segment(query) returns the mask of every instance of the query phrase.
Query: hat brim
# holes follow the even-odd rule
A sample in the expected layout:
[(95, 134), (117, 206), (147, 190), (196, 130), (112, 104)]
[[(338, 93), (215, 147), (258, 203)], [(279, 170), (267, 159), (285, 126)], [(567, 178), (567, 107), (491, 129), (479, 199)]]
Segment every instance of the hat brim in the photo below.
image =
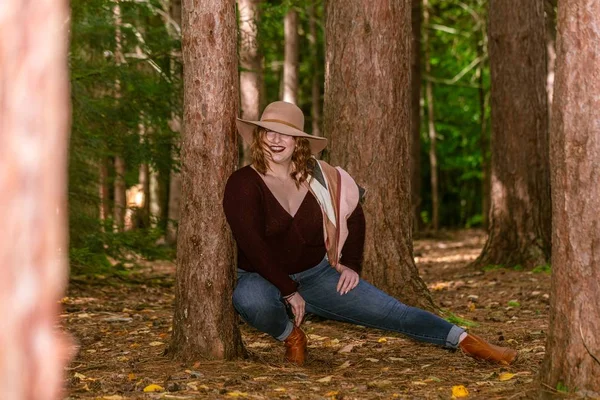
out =
[(285, 135), (299, 137), (303, 137), (308, 139), (310, 144), (311, 154), (316, 154), (322, 151), (327, 145), (327, 139), (322, 137), (311, 135), (293, 127), (278, 122), (268, 121), (250, 121), (237, 118), (236, 123), (238, 131), (244, 140), (248, 145), (252, 143), (253, 139), (253, 134), (256, 127), (261, 127), (271, 131), (277, 132)]

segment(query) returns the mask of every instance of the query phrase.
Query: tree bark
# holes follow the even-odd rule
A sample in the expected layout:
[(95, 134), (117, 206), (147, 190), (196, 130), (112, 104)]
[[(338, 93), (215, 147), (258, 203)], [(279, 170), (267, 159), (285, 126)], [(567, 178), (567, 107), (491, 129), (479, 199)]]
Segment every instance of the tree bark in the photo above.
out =
[[(258, 120), (260, 116), (262, 81), (262, 57), (259, 50), (258, 35), (259, 7), (261, 0), (238, 0), (240, 40), (240, 64), (241, 118), (249, 120)], [(242, 152), (241, 165), (247, 165), (251, 163), (251, 158), (249, 145), (241, 140)]]
[[(99, 212), (100, 219), (103, 223), (110, 215), (110, 193), (108, 165), (108, 159), (102, 157), (99, 164), (99, 187), (100, 209), (100, 214)], [(104, 224), (101, 228), (104, 229)]]
[(182, 163), (182, 208), (177, 247), (177, 265), (173, 335), (170, 349), (176, 358), (189, 361), (203, 358), (232, 359), (242, 354), (243, 350), (235, 312), (231, 301), (235, 271), (234, 245), (222, 209), (222, 195), (227, 178), (234, 170), (237, 163), (237, 143), (235, 123), (238, 99), (237, 29), (235, 0), (184, 0), (183, 6), (184, 118), (184, 128), (181, 153)]
[(2, 225), (0, 233), (0, 314), (2, 318), (0, 333), (0, 386), (3, 398), (14, 400), (60, 399), (64, 368), (68, 358), (67, 342), (58, 329), (59, 301), (63, 295), (67, 278), (67, 150), (69, 126), (69, 89), (67, 63), (69, 17), (67, 1), (53, 0), (23, 1), (17, 0), (3, 0), (0, 13), (0, 128), (0, 218)]
[(421, 31), (422, 9), (421, 4), (422, 0), (412, 0), (412, 14), (411, 18), (412, 26), (412, 57), (411, 61), (412, 77), (412, 119), (411, 154), (411, 194), (412, 216), (412, 232), (418, 232), (421, 227), (421, 204), (422, 200), (421, 193), (421, 146), (420, 129), (421, 121), (420, 117), (421, 83)]
[(424, 41), (425, 70), (427, 77), (425, 90), (426, 94), (428, 125), (428, 133), (430, 144), (429, 149), (430, 173), (430, 179), (432, 202), (432, 227), (435, 232), (439, 229), (439, 195), (438, 172), (436, 148), (436, 136), (434, 109), (434, 101), (432, 83), (429, 77), (431, 77), (431, 68), (429, 42), (430, 17), (428, 0), (423, 0), (423, 22), (425, 26), (423, 37)]
[(286, 15), (284, 21), (285, 53), (283, 79), (283, 100), (297, 105), (298, 87), (298, 15), (296, 11), (291, 8)]
[[(600, 269), (600, 142), (600, 22), (600, 2), (593, 0), (577, 0), (558, 3), (558, 44), (557, 67), (551, 138), (553, 223), (552, 250), (552, 278), (549, 332), (545, 358), (541, 372), (541, 382), (553, 389), (560, 387), (570, 392), (577, 392), (585, 398), (600, 398)], [(554, 398), (552, 393), (545, 392), (542, 397)]]
[(324, 131), (329, 140), (330, 159), (336, 165), (341, 165), (368, 191), (364, 207), (367, 223), (367, 235), (365, 244), (364, 277), (383, 290), (409, 304), (430, 309), (434, 308), (429, 292), (418, 274), (413, 258), (411, 226), (410, 179), (411, 105), (411, 0), (353, 1), (331, 0), (326, 3), (326, 62), (324, 120)]
[(546, 63), (545, 32), (543, 2), (537, 1), (523, 2), (519, 0), (490, 0), (489, 47), (492, 83), (491, 97), (492, 113), (492, 172), (491, 203), (489, 237), (481, 254), (474, 264), (481, 266), (497, 265), (533, 267), (546, 264), (550, 257), (551, 211), (549, 172), (548, 122), (546, 86)]
[(319, 51), (317, 29), (317, 18), (315, 10), (316, 6), (316, 0), (311, 0), (308, 7), (309, 27), (309, 40), (311, 47), (311, 54), (313, 71), (312, 72), (311, 105), (311, 112), (312, 134), (318, 136), (322, 135), (320, 126), (321, 124), (321, 85), (322, 71), (321, 64), (319, 61)]
[[(120, 232), (124, 230), (126, 206), (126, 201), (125, 166), (125, 162), (120, 155), (116, 155), (114, 161), (115, 174), (114, 187), (114, 204), (113, 217), (116, 230)], [(113, 12), (115, 25), (115, 60), (117, 67), (125, 62), (122, 48), (122, 38), (121, 29), (122, 21), (120, 5), (119, 4), (120, 0), (114, 0)], [(117, 79), (115, 83), (115, 99), (120, 99), (121, 95), (121, 82)]]

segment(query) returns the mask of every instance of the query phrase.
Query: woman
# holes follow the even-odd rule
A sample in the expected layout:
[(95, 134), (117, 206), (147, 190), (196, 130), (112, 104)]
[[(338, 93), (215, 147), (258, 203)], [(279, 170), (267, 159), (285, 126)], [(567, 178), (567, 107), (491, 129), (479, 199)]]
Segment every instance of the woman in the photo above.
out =
[[(247, 323), (285, 343), (286, 349), (285, 360), (301, 366), (306, 358), (307, 339), (300, 326), (307, 311), (331, 319), (402, 333), (411, 338), (455, 349), (459, 348), (472, 357), (508, 365), (516, 359), (516, 350), (495, 346), (428, 312), (405, 305), (359, 278), (363, 252), (365, 225), (363, 212), (359, 201), (360, 189), (346, 172), (310, 157), (326, 148), (326, 139), (303, 133), (304, 115), (295, 104), (276, 102), (266, 106), (260, 121), (237, 120), (238, 130), (245, 141), (251, 145), (252, 164), (233, 173), (227, 182), (224, 198), (224, 211), (238, 246), (238, 279), (233, 298), (235, 308)], [(291, 308), (293, 320), (288, 317), (287, 306)]]

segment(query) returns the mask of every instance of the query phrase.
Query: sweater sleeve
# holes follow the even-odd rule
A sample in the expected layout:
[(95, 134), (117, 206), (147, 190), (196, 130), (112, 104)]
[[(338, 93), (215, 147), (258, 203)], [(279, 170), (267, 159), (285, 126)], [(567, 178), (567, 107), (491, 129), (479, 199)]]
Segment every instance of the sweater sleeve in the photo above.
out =
[(283, 296), (291, 294), (297, 290), (297, 283), (290, 278), (276, 260), (269, 245), (265, 240), (264, 217), (261, 192), (256, 183), (238, 174), (234, 173), (227, 182), (224, 195), (223, 204), (225, 215), (238, 246), (259, 274), (278, 288)]
[(348, 230), (349, 233), (342, 249), (342, 255), (340, 261), (340, 263), (352, 269), (360, 274), (362, 266), (365, 236), (365, 220), (363, 210), (359, 202), (356, 208), (347, 220)]

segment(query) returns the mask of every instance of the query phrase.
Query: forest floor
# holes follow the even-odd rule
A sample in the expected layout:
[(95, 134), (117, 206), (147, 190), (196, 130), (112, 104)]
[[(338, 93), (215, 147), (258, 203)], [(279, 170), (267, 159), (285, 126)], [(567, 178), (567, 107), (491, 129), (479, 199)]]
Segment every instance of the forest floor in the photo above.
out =
[(430, 345), (417, 343), (394, 333), (313, 318), (302, 325), (309, 336), (309, 360), (303, 368), (282, 363), (283, 345), (243, 324), (240, 329), (250, 358), (234, 362), (200, 361), (186, 366), (163, 355), (170, 338), (174, 297), (174, 264), (166, 262), (143, 262), (124, 279), (99, 276), (72, 279), (67, 296), (63, 301), (62, 325), (73, 337), (79, 349), (66, 371), (66, 399), (224, 399), (237, 398), (260, 399), (388, 399), (399, 398), (448, 399), (461, 396), (461, 384), (468, 392), (468, 398), (485, 399), (532, 399), (539, 388), (535, 378), (542, 362), (548, 324), (550, 276), (547, 272), (522, 271), (489, 266), (484, 272), (468, 266), (477, 257), (485, 241), (485, 235), (479, 231), (446, 232), (433, 239), (415, 241), (415, 256), (421, 274), (436, 302), (443, 308), (478, 325), (470, 330), (496, 343), (519, 349), (519, 360), (510, 367), (497, 366), (475, 361), (458, 351), (452, 352)]

